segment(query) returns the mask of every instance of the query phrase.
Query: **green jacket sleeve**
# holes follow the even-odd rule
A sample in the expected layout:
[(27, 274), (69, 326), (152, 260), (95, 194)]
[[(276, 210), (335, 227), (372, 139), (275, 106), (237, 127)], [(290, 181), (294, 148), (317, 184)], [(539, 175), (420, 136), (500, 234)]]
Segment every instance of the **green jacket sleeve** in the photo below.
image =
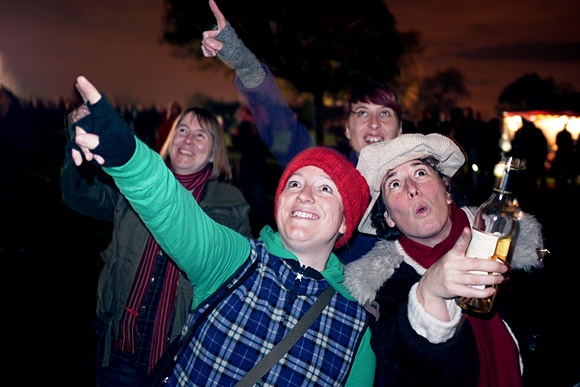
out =
[(176, 180), (159, 155), (137, 139), (135, 152), (128, 162), (121, 166), (104, 168), (105, 172), (111, 175), (120, 191), (125, 196), (142, 219), (158, 243), (187, 275), (192, 285), (196, 286), (194, 305), (204, 299), (220, 286), (248, 258), (250, 251), (250, 244), (246, 238), (232, 230), (215, 222), (203, 212), (191, 194)]

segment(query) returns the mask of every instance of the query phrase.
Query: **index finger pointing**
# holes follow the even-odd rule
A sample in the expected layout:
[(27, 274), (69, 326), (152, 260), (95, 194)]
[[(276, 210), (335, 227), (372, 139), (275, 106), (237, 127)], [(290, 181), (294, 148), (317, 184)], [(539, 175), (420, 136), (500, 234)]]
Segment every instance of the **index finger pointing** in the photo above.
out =
[(209, 5), (216, 19), (218, 26), (218, 30), (221, 31), (226, 25), (226, 20), (224, 16), (219, 9), (215, 1), (216, 0), (209, 0)]
[(95, 104), (101, 99), (101, 95), (97, 89), (83, 76), (77, 77), (77, 82), (75, 86), (81, 95), (84, 101), (87, 102), (87, 101), (91, 104)]

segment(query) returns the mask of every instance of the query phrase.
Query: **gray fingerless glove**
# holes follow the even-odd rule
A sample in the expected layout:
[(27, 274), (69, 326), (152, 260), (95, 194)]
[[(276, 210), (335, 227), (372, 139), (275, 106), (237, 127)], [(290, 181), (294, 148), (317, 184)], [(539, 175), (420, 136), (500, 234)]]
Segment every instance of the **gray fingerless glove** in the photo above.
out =
[(231, 68), (235, 70), (243, 86), (249, 88), (257, 87), (263, 82), (266, 76), (266, 72), (262, 67), (256, 56), (248, 49), (237, 35), (235, 31), (228, 21), (226, 26), (216, 37), (217, 40), (223, 43), (223, 48), (219, 51), (217, 57)]

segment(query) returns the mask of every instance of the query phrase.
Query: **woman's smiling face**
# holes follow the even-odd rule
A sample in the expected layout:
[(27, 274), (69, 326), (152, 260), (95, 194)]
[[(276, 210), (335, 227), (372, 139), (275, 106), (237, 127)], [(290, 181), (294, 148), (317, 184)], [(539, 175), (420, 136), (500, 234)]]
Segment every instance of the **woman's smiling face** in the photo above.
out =
[(390, 227), (397, 226), (401, 232), (414, 241), (431, 247), (442, 241), (448, 236), (451, 229), (450, 212), (450, 205), (452, 200), (446, 189), (445, 183), (434, 168), (420, 160), (413, 160), (396, 167), (387, 173), (382, 185), (382, 198), (387, 208), (385, 218)]
[(281, 238), (287, 247), (302, 248), (309, 246), (316, 248), (329, 245), (332, 250), (338, 234), (344, 234), (346, 227), (342, 199), (335, 183), (322, 169), (312, 166), (306, 166), (295, 171), (288, 179), (284, 189), (280, 195), (278, 203), (277, 224)]
[(189, 174), (200, 171), (213, 159), (213, 139), (208, 129), (201, 126), (197, 117), (192, 111), (183, 116), (181, 120), (177, 126), (169, 148), (169, 154), (172, 165), (176, 173), (181, 174)]
[(401, 134), (402, 124), (393, 109), (389, 107), (370, 103), (360, 102), (353, 105), (345, 126), (345, 135), (349, 141), (350, 146), (358, 154), (366, 146), (374, 143), (393, 139)]

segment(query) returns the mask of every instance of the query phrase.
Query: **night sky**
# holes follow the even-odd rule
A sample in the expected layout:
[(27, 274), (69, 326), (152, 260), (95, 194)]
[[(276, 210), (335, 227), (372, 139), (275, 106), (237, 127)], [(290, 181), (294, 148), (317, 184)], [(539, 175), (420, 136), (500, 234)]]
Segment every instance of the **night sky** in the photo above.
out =
[[(166, 107), (173, 99), (184, 103), (190, 95), (200, 92), (213, 98), (228, 101), (240, 99), (234, 87), (220, 72), (201, 73), (193, 70), (189, 60), (172, 57), (170, 48), (160, 44), (163, 14), (162, 0), (106, 0), (90, 2), (67, 0), (0, 0), (0, 81), (24, 98), (36, 97), (47, 99), (67, 98), (72, 95), (75, 76), (84, 74), (112, 98), (121, 103), (137, 101)], [(580, 2), (569, 0), (507, 2), (498, 0), (480, 1), (453, 1), (401, 0), (386, 2), (395, 17), (399, 31), (419, 31), (424, 50), (418, 61), (420, 74), (429, 76), (454, 66), (464, 74), (471, 97), (459, 103), (482, 113), (484, 118), (491, 118), (498, 96), (505, 87), (527, 73), (537, 73), (541, 78), (551, 77), (558, 83), (567, 82), (580, 92)]]

